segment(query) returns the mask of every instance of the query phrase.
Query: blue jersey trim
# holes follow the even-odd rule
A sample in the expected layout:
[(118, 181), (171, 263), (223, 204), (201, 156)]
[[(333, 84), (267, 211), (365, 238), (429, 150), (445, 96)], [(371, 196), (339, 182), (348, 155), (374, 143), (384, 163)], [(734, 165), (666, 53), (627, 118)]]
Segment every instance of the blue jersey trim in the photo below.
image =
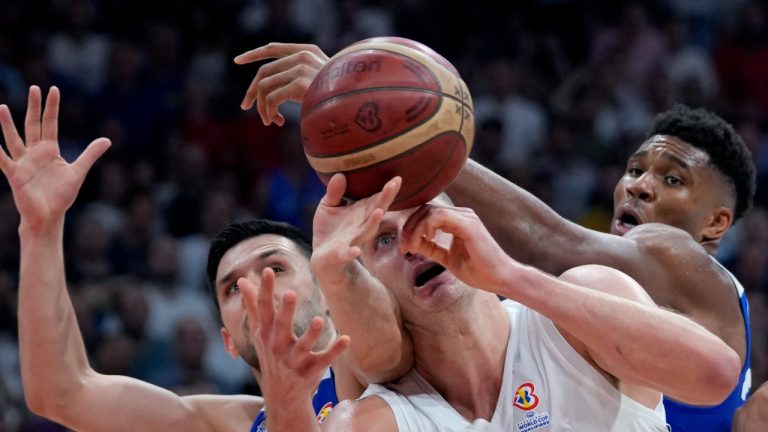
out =
[(731, 428), (733, 415), (736, 409), (743, 405), (751, 386), (751, 371), (750, 367), (751, 343), (751, 330), (749, 320), (749, 309), (746, 294), (737, 279), (719, 263), (716, 263), (724, 269), (733, 282), (738, 293), (742, 315), (744, 320), (746, 341), (746, 360), (741, 370), (738, 384), (731, 394), (719, 405), (708, 407), (701, 407), (689, 405), (664, 398), (664, 404), (671, 432), (730, 432)]
[[(336, 392), (335, 379), (335, 375), (331, 367), (329, 368), (319, 385), (313, 396), (313, 406), (315, 414), (318, 418), (318, 422), (322, 422), (334, 406), (338, 405), (338, 398)], [(263, 408), (257, 416), (249, 432), (267, 432), (266, 423), (266, 410)]]

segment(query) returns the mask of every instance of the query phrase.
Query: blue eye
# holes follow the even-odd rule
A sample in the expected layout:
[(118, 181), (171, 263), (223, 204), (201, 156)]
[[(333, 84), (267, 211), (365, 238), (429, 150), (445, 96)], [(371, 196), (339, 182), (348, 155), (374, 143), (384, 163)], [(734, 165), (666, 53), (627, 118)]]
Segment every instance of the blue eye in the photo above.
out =
[(228, 287), (225, 293), (226, 295), (230, 295), (234, 292), (235, 292), (239, 291), (239, 287), (237, 283), (234, 283)]
[(380, 236), (376, 239), (375, 246), (377, 249), (381, 247), (386, 246), (394, 242), (395, 239), (393, 235), (389, 234), (385, 234)]

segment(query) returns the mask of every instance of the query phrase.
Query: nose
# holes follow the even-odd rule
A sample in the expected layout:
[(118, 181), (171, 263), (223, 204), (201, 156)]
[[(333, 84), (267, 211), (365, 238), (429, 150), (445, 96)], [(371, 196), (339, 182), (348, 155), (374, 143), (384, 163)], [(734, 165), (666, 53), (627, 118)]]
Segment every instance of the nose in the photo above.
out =
[(647, 171), (638, 177), (631, 179), (626, 186), (626, 190), (629, 195), (643, 201), (651, 201), (655, 195), (653, 186), (651, 180), (651, 176)]
[(419, 262), (425, 260), (426, 258), (422, 255), (415, 253), (410, 252), (406, 252), (403, 254), (406, 262), (415, 262), (413, 261)]

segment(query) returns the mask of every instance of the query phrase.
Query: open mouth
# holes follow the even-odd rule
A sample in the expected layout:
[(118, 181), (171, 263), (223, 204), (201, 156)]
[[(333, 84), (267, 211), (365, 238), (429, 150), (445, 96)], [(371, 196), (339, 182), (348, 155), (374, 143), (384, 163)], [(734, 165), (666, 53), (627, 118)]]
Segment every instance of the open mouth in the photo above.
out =
[(633, 228), (642, 223), (637, 216), (627, 211), (623, 211), (620, 216), (615, 219), (614, 224), (615, 231), (617, 234), (624, 235)]
[(639, 225), (639, 223), (638, 219), (634, 216), (630, 214), (626, 213), (623, 213), (619, 219), (619, 222), (623, 225), (630, 228)]
[(422, 286), (445, 271), (444, 267), (438, 264), (433, 265), (428, 267), (416, 275), (415, 282), (415, 287), (420, 287)]

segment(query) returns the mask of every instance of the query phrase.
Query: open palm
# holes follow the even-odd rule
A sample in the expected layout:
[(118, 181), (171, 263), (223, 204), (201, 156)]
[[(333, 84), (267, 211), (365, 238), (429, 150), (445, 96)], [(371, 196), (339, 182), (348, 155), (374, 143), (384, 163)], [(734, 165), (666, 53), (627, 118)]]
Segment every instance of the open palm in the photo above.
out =
[(398, 192), (401, 184), (401, 179), (396, 177), (389, 181), (380, 192), (349, 205), (344, 205), (342, 197), (346, 189), (346, 178), (340, 174), (335, 174), (328, 183), (327, 192), (317, 207), (313, 222), (313, 251), (312, 262), (313, 270), (320, 272), (330, 271), (340, 265), (345, 265), (356, 258), (363, 243), (375, 235), (383, 215), (388, 209)]
[(101, 138), (92, 142), (74, 163), (70, 164), (61, 157), (58, 142), (58, 114), (60, 95), (56, 87), (51, 87), (41, 119), (42, 96), (39, 88), (34, 86), (30, 88), (25, 126), (26, 144), (20, 137), (14, 125), (8, 108), (4, 105), (0, 106), (0, 123), (9, 155), (4, 151), (0, 151), (0, 168), (10, 183), (16, 205), (24, 223), (35, 225), (54, 219), (61, 218), (64, 213), (73, 203), (89, 169), (110, 145), (109, 139)]

